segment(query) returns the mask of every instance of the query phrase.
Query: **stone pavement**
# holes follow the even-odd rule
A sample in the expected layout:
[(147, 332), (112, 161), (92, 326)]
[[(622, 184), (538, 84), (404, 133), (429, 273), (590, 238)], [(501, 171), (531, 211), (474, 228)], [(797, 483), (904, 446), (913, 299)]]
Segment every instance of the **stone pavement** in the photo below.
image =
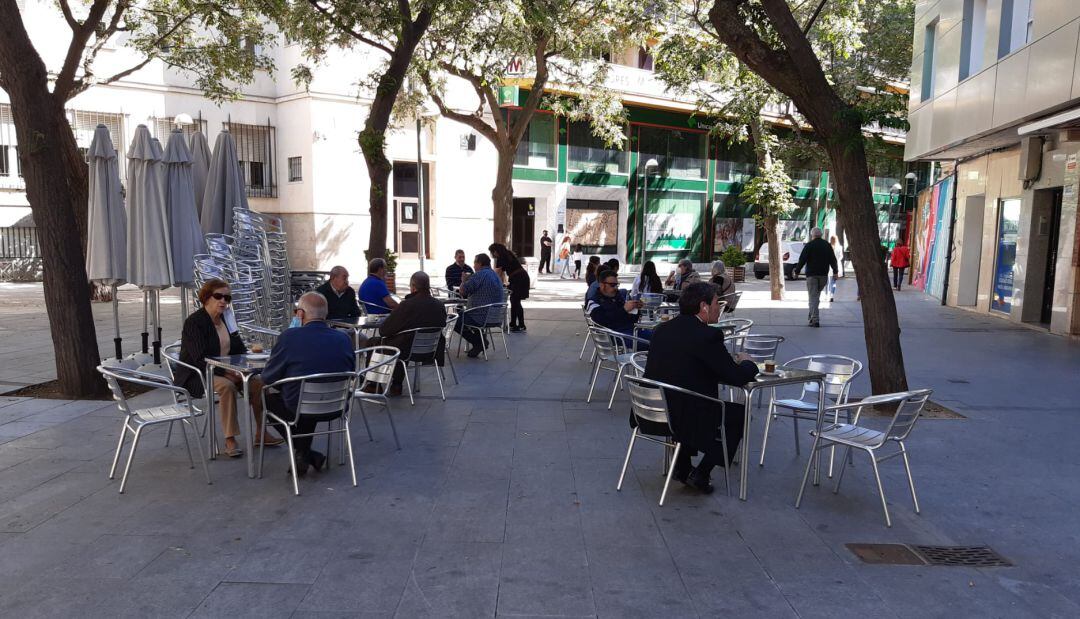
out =
[[(934, 387), (934, 399), (965, 415), (965, 420), (921, 420), (909, 443), (923, 515), (912, 513), (900, 462), (882, 465), (894, 527), (884, 527), (869, 465), (858, 458), (839, 496), (826, 485), (809, 489), (801, 510), (792, 507), (805, 458), (795, 456), (787, 420), (775, 424), (766, 467), (751, 466), (748, 503), (718, 493), (705, 498), (674, 483), (665, 507), (656, 506), (661, 486), (659, 448), (641, 444), (622, 492), (614, 489), (629, 435), (625, 394), (609, 413), (604, 396), (585, 404), (589, 366), (576, 358), (581, 344), (581, 312), (574, 307), (584, 284), (543, 280), (527, 310), (529, 333), (510, 337), (512, 360), (459, 360), (460, 386), (450, 386), (445, 404), (434, 395), (430, 377), (415, 407), (400, 399), (393, 404), (403, 449), (395, 451), (384, 412), (370, 412), (374, 442), (354, 422), (359, 488), (337, 467), (302, 481), (300, 498), (291, 495), (283, 450), (268, 450), (265, 479), (248, 480), (239, 461), (212, 461), (213, 486), (188, 467), (182, 444), (165, 448), (163, 431), (144, 435), (125, 496), (106, 477), (120, 422), (110, 403), (0, 398), (0, 615), (7, 616), (597, 616), (825, 616), (1072, 617), (1080, 615), (1076, 505), (1080, 504), (1075, 439), (1080, 398), (1080, 344), (986, 317), (948, 308), (912, 290), (899, 294), (907, 368), (912, 387)], [(824, 310), (822, 329), (807, 329), (796, 283), (790, 303), (768, 303), (763, 284), (750, 282), (739, 313), (756, 321), (755, 330), (787, 335), (780, 359), (812, 352), (835, 352), (865, 358), (859, 309), (844, 281), (838, 301)], [(6, 360), (0, 379), (16, 383), (50, 378), (51, 351), (38, 291), (0, 287), (0, 350)], [(1016, 564), (1008, 569), (864, 565), (843, 546), (851, 541), (991, 546)], [(131, 345), (142, 317), (137, 302), (122, 304)], [(108, 327), (108, 306), (100, 306), (98, 327)], [(754, 445), (760, 445), (761, 413), (754, 422)], [(867, 394), (868, 383), (861, 379), (854, 393)]]

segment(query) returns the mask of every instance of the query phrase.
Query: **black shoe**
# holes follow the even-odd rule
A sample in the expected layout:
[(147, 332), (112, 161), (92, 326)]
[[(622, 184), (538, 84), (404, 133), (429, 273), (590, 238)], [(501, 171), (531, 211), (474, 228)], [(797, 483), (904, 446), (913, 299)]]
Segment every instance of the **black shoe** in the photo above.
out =
[(320, 452), (312, 450), (308, 455), (308, 460), (310, 461), (311, 465), (317, 472), (321, 472), (322, 469), (326, 461), (326, 456)]
[(688, 478), (694, 468), (692, 466), (688, 466), (684, 468), (676, 467), (673, 473), (673, 477), (680, 482), (684, 484), (688, 484)]
[(398, 397), (402, 396), (403, 392), (403, 388), (401, 384), (394, 385), (392, 384), (389, 389), (387, 395), (390, 397)]
[(817, 321), (813, 321), (810, 326), (815, 328), (819, 328), (820, 327), (820, 323)]
[(705, 494), (711, 494), (714, 490), (709, 475), (701, 472), (695, 468), (689, 473), (686, 484)]
[(482, 351), (481, 347), (471, 347), (467, 352), (467, 357), (471, 358), (475, 358), (479, 357)]
[(522, 332), (528, 331), (527, 330), (526, 325), (522, 324), (519, 327), (519, 331)]
[[(302, 478), (306, 476), (308, 468), (310, 464), (307, 454), (298, 450), (294, 451), (293, 463), (293, 467), (295, 467), (297, 477)], [(291, 470), (286, 472), (288, 473), (292, 471)]]

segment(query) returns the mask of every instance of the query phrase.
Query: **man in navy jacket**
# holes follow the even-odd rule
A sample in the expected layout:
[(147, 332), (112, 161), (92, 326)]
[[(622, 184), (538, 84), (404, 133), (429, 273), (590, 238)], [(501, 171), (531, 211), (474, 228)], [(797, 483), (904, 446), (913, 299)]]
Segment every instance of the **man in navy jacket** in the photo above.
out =
[[(279, 336), (261, 376), (263, 383), (269, 385), (286, 378), (322, 373), (351, 372), (355, 370), (355, 360), (351, 339), (343, 332), (332, 329), (325, 321), (327, 316), (327, 301), (321, 293), (308, 292), (299, 299), (297, 312), (304, 326), (285, 331)], [(294, 420), (300, 393), (300, 380), (282, 385), (280, 393), (272, 391), (267, 394), (266, 405), (274, 414), (286, 420)], [(294, 459), (298, 476), (303, 476), (310, 464), (320, 471), (325, 455), (310, 449), (312, 437), (294, 438)], [(306, 415), (296, 424), (295, 432), (301, 434), (313, 432), (317, 422), (340, 418), (341, 412), (315, 416)], [(284, 429), (278, 428), (283, 436)]]
[[(618, 288), (618, 279), (617, 272), (610, 270), (603, 270), (598, 276), (596, 282), (599, 286), (597, 295), (589, 300), (586, 309), (589, 316), (594, 322), (603, 327), (628, 335), (633, 335), (634, 327), (639, 317), (635, 310), (639, 310), (643, 305), (640, 300), (628, 300), (626, 291)], [(647, 344), (642, 343), (637, 346), (638, 351), (648, 350)], [(644, 331), (637, 336), (647, 339), (651, 333)]]

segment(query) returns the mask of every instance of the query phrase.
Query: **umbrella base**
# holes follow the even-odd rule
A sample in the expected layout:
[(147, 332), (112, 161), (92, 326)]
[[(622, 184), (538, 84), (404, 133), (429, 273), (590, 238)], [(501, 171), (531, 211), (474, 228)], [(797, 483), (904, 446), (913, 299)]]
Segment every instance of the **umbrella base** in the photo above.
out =
[(116, 367), (128, 369), (135, 369), (139, 367), (140, 363), (131, 357), (123, 358), (110, 357), (102, 360), (101, 365), (108, 368), (114, 368)]

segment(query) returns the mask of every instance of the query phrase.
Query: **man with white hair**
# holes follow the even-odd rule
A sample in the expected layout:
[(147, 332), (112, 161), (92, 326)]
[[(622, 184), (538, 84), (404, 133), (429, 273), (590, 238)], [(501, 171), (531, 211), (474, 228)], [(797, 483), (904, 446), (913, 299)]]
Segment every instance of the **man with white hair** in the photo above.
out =
[[(263, 383), (269, 385), (283, 379), (321, 373), (353, 372), (356, 367), (351, 339), (344, 332), (332, 329), (327, 323), (327, 300), (319, 292), (308, 292), (299, 299), (297, 312), (303, 327), (285, 330), (278, 338), (261, 376)], [(284, 384), (280, 391), (269, 391), (265, 401), (266, 407), (279, 417), (286, 420), (295, 420), (299, 397), (300, 381)], [(326, 456), (310, 449), (312, 437), (299, 437), (294, 439), (294, 462), (298, 476), (304, 476), (309, 465), (320, 471)], [(294, 434), (307, 434), (313, 432), (317, 422), (340, 418), (341, 411), (319, 415), (304, 415), (295, 427)], [(277, 428), (283, 436), (284, 428)]]
[(811, 230), (811, 240), (804, 246), (793, 272), (797, 275), (805, 265), (806, 271), (805, 275), (807, 288), (809, 296), (809, 305), (808, 326), (819, 327), (819, 306), (821, 292), (828, 286), (828, 276), (830, 267), (834, 276), (838, 275), (838, 267), (835, 255), (831, 246), (822, 238), (823, 234), (820, 228), (816, 227)]

